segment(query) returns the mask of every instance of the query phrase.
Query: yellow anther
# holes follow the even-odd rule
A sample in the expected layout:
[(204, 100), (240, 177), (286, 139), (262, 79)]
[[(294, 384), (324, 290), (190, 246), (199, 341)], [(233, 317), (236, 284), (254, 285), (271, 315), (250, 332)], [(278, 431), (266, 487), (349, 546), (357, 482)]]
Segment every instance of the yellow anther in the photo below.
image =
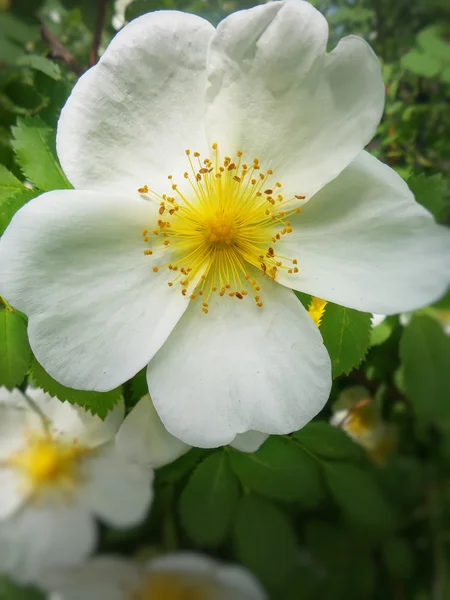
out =
[(145, 185), (143, 186), (139, 188), (138, 187), (138, 192), (142, 194), (150, 192), (149, 191), (149, 189), (147, 185)]

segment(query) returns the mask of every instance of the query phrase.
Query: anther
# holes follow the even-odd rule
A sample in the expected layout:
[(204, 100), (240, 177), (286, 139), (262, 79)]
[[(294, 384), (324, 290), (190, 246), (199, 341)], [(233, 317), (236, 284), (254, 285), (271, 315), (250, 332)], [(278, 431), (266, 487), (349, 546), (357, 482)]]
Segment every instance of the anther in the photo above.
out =
[(149, 189), (147, 185), (145, 185), (143, 186), (139, 188), (138, 187), (138, 192), (142, 194), (150, 192), (149, 191)]
[(156, 272), (154, 273), (158, 272), (159, 268), (158, 270), (158, 266), (157, 268), (156, 266), (152, 268), (153, 272)]

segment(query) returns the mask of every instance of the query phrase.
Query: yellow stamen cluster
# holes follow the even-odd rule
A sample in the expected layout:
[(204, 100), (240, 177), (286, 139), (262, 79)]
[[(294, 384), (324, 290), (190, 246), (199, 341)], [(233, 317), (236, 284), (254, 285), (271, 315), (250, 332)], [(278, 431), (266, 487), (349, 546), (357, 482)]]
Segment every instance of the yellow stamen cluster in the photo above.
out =
[[(154, 273), (165, 267), (174, 272), (174, 278), (167, 284), (172, 287), (176, 283), (180, 285), (182, 294), (191, 298), (202, 297), (202, 311), (208, 313), (208, 300), (213, 293), (234, 297), (240, 300), (251, 293), (257, 306), (263, 306), (260, 296), (260, 290), (255, 271), (271, 280), (275, 280), (278, 270), (282, 269), (290, 273), (298, 273), (298, 259), (284, 257), (276, 252), (276, 244), (284, 236), (292, 232), (290, 216), (301, 211), (298, 207), (287, 211), (285, 206), (292, 203), (293, 198), (285, 198), (282, 193), (282, 184), (274, 179), (272, 169), (263, 171), (257, 157), (248, 164), (244, 161), (242, 152), (238, 151), (234, 158), (227, 156), (220, 160), (217, 144), (212, 144), (212, 158), (201, 159), (200, 153), (185, 150), (190, 169), (183, 174), (188, 186), (181, 191), (170, 174), (171, 194), (159, 196), (145, 185), (137, 190), (158, 201), (160, 217), (152, 227), (142, 231), (143, 241), (148, 245), (143, 254), (161, 257), (161, 263), (153, 268)], [(304, 196), (297, 195), (296, 200), (303, 200)]]
[(48, 434), (37, 434), (33, 433), (28, 436), (26, 447), (12, 455), (7, 462), (8, 467), (17, 469), (22, 474), (32, 490), (35, 494), (51, 487), (70, 491), (81, 478), (81, 471), (80, 458), (88, 452), (88, 450), (76, 444), (67, 444), (54, 439)]
[(201, 587), (176, 574), (163, 572), (160, 573), (156, 572), (148, 575), (142, 588), (131, 596), (130, 600), (206, 600), (213, 597), (204, 586)]

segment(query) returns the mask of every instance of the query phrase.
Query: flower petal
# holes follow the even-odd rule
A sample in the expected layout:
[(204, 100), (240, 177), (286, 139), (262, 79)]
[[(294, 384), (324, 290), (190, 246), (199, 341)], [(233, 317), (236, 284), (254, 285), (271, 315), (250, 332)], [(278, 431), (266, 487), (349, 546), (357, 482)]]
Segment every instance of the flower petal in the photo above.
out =
[(155, 468), (163, 466), (172, 462), (190, 449), (188, 445), (171, 435), (164, 426), (155, 409), (148, 394), (142, 398), (125, 419), (116, 437), (116, 446), (119, 453), (128, 461), (134, 464)]
[(373, 137), (384, 107), (384, 85), (378, 60), (368, 44), (360, 38), (352, 36), (344, 38), (330, 54), (326, 53), (328, 30), (325, 18), (307, 2), (292, 0), (285, 2), (272, 2), (232, 14), (219, 24), (216, 35), (211, 44), (208, 61), (209, 77), (207, 124), (209, 140), (217, 143), (224, 154), (234, 155), (237, 150), (243, 151), (247, 162), (258, 156), (263, 168), (270, 167), (282, 184), (285, 198), (298, 194), (309, 197), (343, 170)]
[(122, 600), (129, 597), (129, 593), (140, 586), (141, 578), (140, 570), (136, 564), (131, 561), (122, 558), (111, 556), (97, 556), (88, 562), (77, 567), (47, 572), (39, 578), (39, 586), (46, 591), (52, 592), (55, 596), (51, 595), (52, 600), (98, 600)]
[(91, 510), (101, 519), (111, 526), (116, 527), (129, 527), (139, 524), (145, 517), (150, 507), (153, 495), (152, 487), (153, 473), (150, 469), (144, 469), (126, 462), (120, 456), (112, 444), (103, 448), (93, 457), (86, 462), (85, 484), (80, 492), (81, 502)]
[(276, 279), (284, 285), (351, 308), (375, 313), (390, 314), (418, 308), (431, 302), (443, 294), (450, 282), (450, 232), (435, 223), (430, 213), (417, 203), (405, 182), (390, 168), (364, 151), (345, 171), (312, 199), (292, 221), (293, 232), (277, 244), (279, 254), (298, 258), (299, 274), (289, 274), (279, 269)]
[(29, 316), (29, 337), (32, 348), (38, 360), (53, 377), (65, 385), (80, 389), (109, 390), (129, 379), (145, 366), (164, 341), (186, 308), (189, 301), (167, 287), (171, 272), (167, 268), (153, 273), (153, 256), (143, 256), (142, 229), (154, 222), (158, 206), (134, 196), (110, 195), (84, 191), (66, 190), (49, 192), (31, 201), (17, 213), (0, 241), (0, 291), (11, 303)]
[(250, 453), (256, 452), (259, 448), (266, 440), (269, 436), (267, 434), (256, 431), (249, 431), (242, 434), (238, 434), (230, 445), (241, 452)]
[(206, 145), (203, 121), (205, 107), (204, 90), (206, 83), (206, 48), (214, 32), (213, 26), (199, 16), (173, 11), (156, 11), (134, 20), (116, 35), (96, 66), (90, 69), (78, 82), (64, 108), (58, 125), (57, 144), (58, 155), (65, 172), (74, 187), (92, 189), (119, 189), (133, 190), (146, 184), (159, 191), (170, 173), (182, 175), (185, 170), (185, 148), (203, 151)]
[(10, 516), (19, 509), (22, 504), (27, 500), (27, 496), (22, 488), (24, 482), (18, 473), (16, 469), (11, 469), (6, 467), (0, 466), (0, 488), (1, 492), (0, 497), (0, 522), (4, 519)]
[(213, 447), (232, 442), (237, 434), (252, 430), (268, 433), (286, 433), (299, 429), (320, 411), (328, 398), (331, 383), (330, 360), (318, 330), (293, 293), (271, 281), (261, 286), (261, 297), (265, 305), (259, 309), (249, 297), (241, 302), (234, 298), (216, 296), (209, 299), (209, 313), (204, 315), (199, 304), (194, 301), (168, 340), (150, 363), (147, 374), (149, 389), (155, 407), (166, 428), (179, 439), (194, 446)]
[(96, 529), (91, 517), (76, 504), (68, 506), (58, 503), (52, 506), (32, 505), (28, 506), (8, 520), (0, 523), (0, 571), (10, 575), (19, 582), (31, 582), (36, 580), (45, 569), (76, 564), (82, 561), (94, 548), (96, 537)]

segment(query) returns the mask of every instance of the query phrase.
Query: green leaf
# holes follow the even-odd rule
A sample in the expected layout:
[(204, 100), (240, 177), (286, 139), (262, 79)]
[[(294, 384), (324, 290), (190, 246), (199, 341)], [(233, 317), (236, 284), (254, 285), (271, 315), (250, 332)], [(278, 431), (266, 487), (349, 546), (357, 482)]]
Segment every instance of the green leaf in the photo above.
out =
[(36, 589), (31, 587), (20, 587), (12, 582), (7, 578), (0, 575), (0, 600), (44, 600), (44, 595)]
[(445, 208), (445, 182), (441, 174), (437, 174), (430, 176), (428, 176), (422, 173), (417, 175), (413, 175), (409, 177), (407, 182), (416, 199), (416, 201), (422, 205), (434, 215), (438, 220)]
[(158, 469), (157, 470), (157, 476), (159, 480), (162, 480), (167, 483), (176, 483), (193, 470), (198, 463), (208, 455), (208, 451), (201, 448), (191, 448), (188, 452), (177, 459), (173, 462)]
[(1, 203), (2, 199), (7, 198), (21, 190), (25, 189), (24, 188), (23, 184), (9, 171), (2, 165), (0, 165), (0, 210), (2, 205)]
[(402, 67), (417, 75), (430, 78), (436, 76), (439, 72), (441, 68), (441, 63), (432, 55), (428, 53), (425, 53), (419, 50), (413, 49), (403, 56), (400, 62)]
[(395, 513), (381, 491), (377, 482), (369, 472), (350, 463), (338, 462), (325, 463), (325, 477), (331, 493), (343, 512), (346, 519), (363, 529), (370, 530), (374, 533), (384, 533), (392, 530), (395, 526)]
[(438, 25), (432, 25), (420, 31), (417, 37), (417, 43), (427, 54), (431, 55), (443, 63), (450, 63), (450, 44), (444, 40), (442, 28)]
[(330, 355), (334, 378), (343, 373), (347, 374), (362, 361), (370, 345), (371, 319), (371, 314), (357, 311), (328, 302), (321, 322), (320, 329), (325, 345)]
[(301, 443), (307, 450), (324, 458), (335, 460), (358, 461), (362, 459), (362, 452), (360, 447), (354, 443), (352, 439), (343, 431), (323, 421), (316, 421), (309, 424), (297, 432), (293, 434), (294, 439)]
[(164, 1), (165, 0), (134, 0), (126, 7), (125, 14), (125, 18), (127, 22), (142, 15), (152, 11), (168, 8)]
[(416, 415), (421, 421), (430, 422), (450, 418), (450, 337), (445, 334), (441, 326), (432, 317), (416, 315), (405, 329), (400, 344), (400, 353), (402, 364), (403, 380), (407, 395), (413, 403)]
[(0, 386), (5, 386), (10, 389), (21, 384), (26, 376), (31, 359), (31, 352), (28, 340), (26, 322), (20, 313), (13, 311), (8, 308), (4, 308), (0, 310)]
[(410, 545), (405, 539), (398, 537), (394, 537), (387, 540), (382, 547), (382, 554), (385, 565), (390, 575), (395, 578), (406, 579), (410, 578), (412, 576), (414, 568), (414, 554)]
[(206, 458), (194, 471), (180, 497), (179, 510), (182, 525), (189, 536), (195, 543), (202, 546), (211, 547), (217, 546), (226, 538), (231, 526), (232, 516), (239, 498), (239, 484), (228, 463), (228, 457), (224, 451), (218, 451)]
[(53, 151), (54, 133), (41, 119), (27, 117), (18, 121), (17, 126), (12, 128), (14, 138), (12, 142), (19, 164), (25, 176), (35, 185), (42, 190), (62, 189), (71, 187), (60, 166)]
[(41, 72), (45, 74), (51, 78), (55, 80), (61, 79), (61, 71), (59, 65), (53, 61), (48, 59), (43, 56), (32, 54), (28, 54), (20, 57), (16, 62), (17, 66), (27, 67)]
[(16, 212), (30, 200), (37, 196), (37, 190), (29, 190), (23, 187), (8, 197), (2, 199), (0, 195), (0, 236), (3, 234)]
[(121, 388), (117, 388), (108, 392), (102, 392), (75, 390), (62, 385), (51, 377), (38, 362), (35, 357), (32, 357), (31, 372), (30, 376), (36, 386), (41, 388), (52, 396), (56, 397), (62, 401), (67, 401), (73, 404), (80, 405), (93, 414), (105, 418), (108, 412), (114, 407), (121, 397)]
[(316, 506), (324, 496), (324, 486), (318, 464), (293, 441), (279, 436), (271, 436), (256, 453), (250, 454), (230, 449), (231, 466), (240, 479), (243, 485), (261, 494), (271, 498), (289, 501), (297, 500), (305, 506)]
[(234, 545), (236, 557), (240, 562), (253, 571), (263, 584), (270, 588), (276, 587), (283, 584), (296, 569), (299, 550), (291, 523), (281, 511), (267, 500), (252, 495), (241, 498), (237, 508), (234, 526)]

